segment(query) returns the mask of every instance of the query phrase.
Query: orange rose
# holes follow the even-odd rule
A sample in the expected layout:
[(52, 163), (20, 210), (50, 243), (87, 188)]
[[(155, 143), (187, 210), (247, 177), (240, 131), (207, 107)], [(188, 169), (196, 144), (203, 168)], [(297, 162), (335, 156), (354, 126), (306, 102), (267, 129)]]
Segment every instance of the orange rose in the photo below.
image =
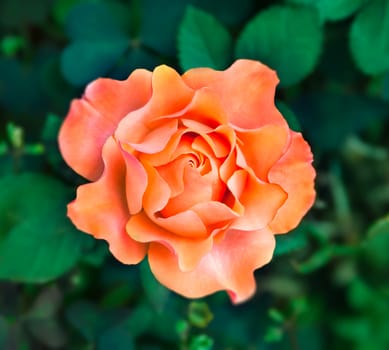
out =
[(135, 70), (126, 81), (99, 79), (88, 85), (82, 98), (73, 101), (59, 134), (60, 149), (66, 162), (77, 172), (92, 182), (79, 187), (76, 200), (68, 205), (68, 216), (79, 229), (107, 241), (111, 252), (123, 264), (137, 264), (147, 255), (152, 272), (161, 283), (180, 294), (193, 298), (201, 297), (220, 290), (227, 290), (233, 302), (241, 302), (249, 298), (255, 290), (253, 271), (269, 262), (275, 247), (274, 234), (287, 232), (297, 225), (314, 201), (314, 172), (310, 148), (301, 135), (290, 130), (286, 122), (274, 104), (275, 88), (278, 82), (275, 72), (259, 62), (248, 60), (238, 60), (227, 70), (221, 71), (205, 68), (192, 69), (181, 76), (173, 69), (163, 65), (151, 72), (141, 69)]

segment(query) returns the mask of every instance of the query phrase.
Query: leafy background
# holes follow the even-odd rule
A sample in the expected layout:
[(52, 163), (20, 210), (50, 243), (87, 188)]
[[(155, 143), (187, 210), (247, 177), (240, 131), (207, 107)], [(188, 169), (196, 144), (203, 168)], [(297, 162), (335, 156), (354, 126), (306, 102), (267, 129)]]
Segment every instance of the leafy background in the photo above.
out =
[[(148, 350), (165, 349), (196, 350), (219, 349), (282, 349), (305, 350), (335, 349), (380, 350), (389, 348), (389, 133), (389, 0), (295, 0), (273, 1), (237, 0), (131, 0), (35, 0), (1, 0), (0, 8), (0, 349)], [(170, 292), (155, 281), (146, 262), (136, 267), (122, 266), (108, 254), (106, 244), (76, 231), (66, 218), (65, 206), (75, 195), (75, 187), (83, 181), (64, 164), (58, 152), (57, 133), (72, 98), (79, 96), (88, 82), (102, 75), (124, 80), (133, 69), (140, 67), (151, 69), (163, 62), (181, 71), (201, 65), (223, 70), (237, 58), (259, 59), (278, 71), (281, 82), (277, 92), (277, 104), (293, 129), (302, 131), (313, 147), (317, 172), (317, 200), (314, 207), (295, 231), (279, 238), (275, 256), (271, 264), (257, 272), (259, 291), (253, 299), (243, 305), (232, 306), (224, 292), (199, 300), (189, 301)]]

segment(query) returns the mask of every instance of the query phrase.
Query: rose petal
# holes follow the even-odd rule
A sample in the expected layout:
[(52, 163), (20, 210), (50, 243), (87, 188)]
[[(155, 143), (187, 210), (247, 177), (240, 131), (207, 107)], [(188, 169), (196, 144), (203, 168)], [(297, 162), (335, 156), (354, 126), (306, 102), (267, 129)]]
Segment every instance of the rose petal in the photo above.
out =
[(212, 200), (213, 194), (213, 174), (209, 174), (202, 176), (196, 168), (193, 168), (187, 165), (184, 169), (183, 175), (184, 187), (184, 191), (175, 197), (170, 199), (165, 208), (160, 212), (166, 217), (171, 216), (188, 209), (195, 204)]
[(218, 71), (208, 68), (195, 68), (188, 71), (183, 75), (183, 79), (190, 88), (199, 89), (205, 86), (209, 87), (217, 93), (225, 110), (228, 114), (229, 122), (236, 127), (244, 129), (254, 129), (269, 124), (286, 125), (285, 120), (276, 108), (274, 102), (275, 88), (279, 81), (275, 72), (266, 66), (257, 61), (249, 60), (238, 60), (224, 71)]
[(125, 185), (126, 171), (121, 152), (113, 138), (109, 138), (106, 142), (103, 148), (103, 157), (105, 168), (101, 178), (95, 182), (80, 186), (77, 191), (77, 199), (68, 205), (68, 215), (77, 228), (94, 236), (100, 239), (104, 239), (108, 242), (110, 251), (121, 262), (127, 264), (135, 264), (140, 262), (144, 257), (146, 253), (146, 245), (141, 243), (136, 242), (129, 237), (125, 229), (126, 224), (130, 216), (128, 210), (124, 191), (122, 191)]
[(270, 182), (280, 185), (289, 196), (283, 205), (278, 211), (275, 217), (269, 227), (276, 233), (284, 233), (289, 231), (296, 227), (302, 218), (314, 202), (315, 198), (314, 181), (315, 175), (315, 171), (311, 164), (313, 157), (309, 146), (300, 133), (292, 132), (292, 137), (290, 146), (282, 157), (272, 168), (269, 173), (269, 178)]
[(150, 243), (148, 256), (151, 269), (158, 280), (167, 287), (188, 298), (200, 298), (221, 290), (227, 290), (233, 302), (238, 303), (245, 301), (254, 294), (256, 287), (253, 271), (269, 262), (274, 251), (275, 243), (273, 234), (267, 229), (256, 231), (246, 232), (234, 230), (228, 231), (223, 240), (213, 246), (212, 250), (204, 256), (193, 271), (183, 271), (177, 263), (177, 257), (169, 249), (158, 243)]
[(146, 135), (140, 143), (136, 143), (126, 142), (132, 148), (140, 152), (153, 154), (162, 151), (164, 149), (171, 138), (177, 131), (178, 120), (171, 120), (151, 131)]
[(138, 212), (142, 210), (143, 204), (143, 196), (146, 190), (148, 182), (147, 174), (143, 166), (136, 157), (128, 153), (124, 150), (122, 150), (123, 157), (126, 165), (126, 169), (125, 188), (127, 200), (129, 211), (131, 215), (137, 214)]
[(115, 135), (121, 142), (132, 143), (141, 143), (145, 136), (153, 129), (164, 124), (164, 120), (152, 124), (152, 120), (158, 120), (159, 117), (173, 114), (182, 110), (189, 104), (193, 97), (194, 91), (187, 86), (183, 81), (180, 75), (173, 69), (164, 65), (155, 68), (152, 75), (152, 95), (148, 103), (142, 108), (127, 115), (120, 123), (117, 128)]
[[(238, 137), (242, 142), (242, 144), (239, 148), (245, 159), (247, 166), (254, 170), (257, 177), (264, 181), (268, 181), (268, 173), (270, 169), (280, 158), (284, 152), (289, 141), (290, 135), (289, 128), (277, 125), (268, 125), (259, 129), (236, 133)], [(239, 160), (237, 160), (237, 164), (244, 168), (244, 164), (240, 164)]]
[(205, 239), (196, 239), (175, 235), (152, 222), (144, 212), (143, 212), (132, 217), (128, 222), (126, 228), (130, 237), (139, 242), (148, 243), (156, 242), (165, 246), (177, 259), (179, 267), (182, 271), (189, 271), (194, 269), (202, 257), (209, 252), (212, 247), (213, 238), (210, 236)]
[(68, 114), (59, 132), (59, 144), (61, 152), (66, 162), (79, 174), (92, 181), (96, 180), (101, 174), (103, 170), (103, 164), (101, 156), (101, 152), (103, 145), (108, 137), (112, 135), (120, 120), (131, 111), (139, 108), (147, 102), (151, 95), (151, 73), (145, 70), (135, 70), (126, 81), (120, 81), (109, 79), (98, 79), (87, 86), (85, 93), (82, 99), (73, 100)]
[(266, 227), (276, 215), (277, 211), (283, 204), (286, 200), (287, 196), (280, 186), (273, 184), (263, 183), (251, 174), (243, 170), (237, 170), (229, 180), (227, 185), (231, 192), (243, 207), (244, 209), (244, 214), (238, 217), (231, 226), (231, 228), (242, 230), (257, 230)]

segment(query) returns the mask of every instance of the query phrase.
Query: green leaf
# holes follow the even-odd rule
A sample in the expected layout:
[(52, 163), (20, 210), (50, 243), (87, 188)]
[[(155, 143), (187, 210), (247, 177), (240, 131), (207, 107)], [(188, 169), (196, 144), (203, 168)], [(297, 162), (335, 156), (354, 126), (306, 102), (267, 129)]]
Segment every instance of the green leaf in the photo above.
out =
[(58, 277), (75, 266), (84, 253), (84, 247), (89, 238), (75, 229), (66, 216), (65, 210), (68, 199), (68, 189), (58, 181), (41, 175), (33, 174), (24, 174), (20, 175), (0, 178), (0, 186), (2, 190), (0, 201), (0, 278), (26, 282), (45, 282)]
[(366, 240), (364, 244), (364, 251), (367, 258), (368, 263), (378, 268), (383, 269), (387, 268), (389, 265), (389, 256), (388, 252), (389, 242), (389, 216), (379, 220), (372, 225), (368, 231)]
[(282, 101), (277, 100), (279, 101), (276, 101), (276, 106), (279, 110), (288, 123), (289, 127), (293, 130), (297, 132), (301, 132), (301, 126), (299, 121), (297, 117), (287, 104)]
[(192, 301), (189, 305), (188, 315), (188, 319), (191, 325), (192, 325), (199, 328), (205, 328), (212, 320), (213, 319), (213, 315), (209, 308), (208, 304), (206, 302), (198, 301)]
[(370, 98), (364, 95), (358, 95), (341, 92), (323, 92), (319, 91), (300, 95), (299, 99), (295, 101), (293, 105), (294, 109), (299, 116), (305, 132), (309, 137), (313, 145), (316, 150), (336, 150), (349, 136), (366, 128), (375, 122), (382, 120), (387, 116), (388, 104), (378, 99)]
[(141, 275), (141, 282), (147, 298), (153, 306), (157, 311), (162, 312), (164, 308), (170, 293), (168, 289), (162, 285), (157, 281), (152, 273), (148, 264), (147, 260), (142, 262), (140, 269)]
[(106, 330), (99, 336), (97, 346), (97, 350), (113, 350), (111, 349), (120, 350), (130, 350), (135, 349), (135, 345), (134, 340), (130, 333), (131, 330), (123, 324), (120, 324), (115, 327), (110, 328)]
[(61, 58), (61, 68), (64, 76), (68, 82), (74, 85), (83, 85), (101, 76), (106, 75), (108, 71), (112, 68), (119, 58), (126, 50), (129, 46), (128, 39), (118, 38), (111, 40), (92, 40), (88, 42), (78, 41), (74, 42), (63, 51)]
[(309, 244), (307, 236), (307, 230), (303, 227), (297, 228), (291, 232), (286, 235), (276, 235), (276, 247), (274, 252), (274, 256), (280, 256), (288, 254), (306, 248)]
[(66, 20), (65, 29), (72, 42), (69, 46), (64, 49), (61, 56), (61, 69), (64, 76), (69, 83), (76, 85), (83, 85), (96, 78), (107, 74), (130, 46), (130, 41), (122, 30), (117, 24), (110, 12), (108, 7), (102, 3), (87, 2), (76, 5), (70, 12)]
[(287, 86), (295, 84), (299, 82), (309, 75), (314, 69), (318, 61), (322, 46), (323, 32), (317, 13), (313, 9), (302, 7), (278, 6), (274, 6), (262, 11), (247, 24), (238, 38), (236, 49), (236, 58), (247, 58), (259, 60), (277, 71), (280, 78), (281, 86)]
[(141, 11), (140, 32), (140, 42), (144, 44), (146, 47), (151, 48), (161, 54), (173, 57), (176, 53), (176, 43), (178, 27), (186, 8), (186, 6), (191, 2), (187, 0), (170, 0), (168, 7), (166, 3), (167, 2), (151, 0), (140, 0)]
[(214, 343), (213, 339), (209, 337), (210, 336), (203, 334), (199, 334), (201, 335), (194, 336), (191, 340), (189, 347), (189, 350), (211, 350), (213, 347)]
[(290, 4), (291, 3), (302, 5), (308, 5), (316, 7), (319, 13), (322, 20), (330, 20), (335, 21), (347, 18), (358, 10), (367, 0), (289, 0)]
[(211, 0), (213, 1), (205, 0), (194, 0), (191, 1), (193, 5), (213, 15), (223, 23), (229, 26), (235, 26), (239, 25), (244, 21), (248, 19), (255, 9), (255, 0)]
[(208, 67), (218, 69), (225, 69), (231, 61), (232, 51), (232, 40), (229, 33), (224, 26), (211, 15), (201, 10), (189, 6), (179, 29), (178, 40), (178, 48), (181, 67), (185, 70), (196, 67)]
[(358, 14), (351, 25), (350, 38), (350, 46), (352, 54), (356, 64), (361, 71), (367, 74), (373, 75), (382, 73), (389, 69), (389, 0), (371, 0)]

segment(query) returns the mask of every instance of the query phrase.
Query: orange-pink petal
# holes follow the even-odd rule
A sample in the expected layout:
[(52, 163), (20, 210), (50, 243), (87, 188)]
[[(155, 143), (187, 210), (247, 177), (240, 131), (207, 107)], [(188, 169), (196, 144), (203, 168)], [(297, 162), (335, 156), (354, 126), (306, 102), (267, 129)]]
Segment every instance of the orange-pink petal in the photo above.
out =
[[(176, 263), (182, 271), (189, 271), (194, 269), (203, 256), (207, 254), (212, 249), (213, 240), (211, 236), (204, 239), (195, 239), (177, 235), (170, 232), (154, 223), (144, 212), (131, 217), (127, 224), (126, 229), (129, 236), (138, 242), (154, 244), (158, 241), (158, 245), (163, 245), (177, 258)], [(184, 226), (182, 221), (181, 224)]]
[(59, 137), (59, 144), (61, 152), (66, 162), (79, 174), (92, 181), (96, 180), (101, 174), (103, 170), (103, 162), (101, 156), (102, 147), (108, 137), (113, 134), (120, 120), (130, 112), (143, 106), (149, 99), (151, 95), (151, 73), (145, 70), (135, 70), (126, 81), (120, 81), (109, 79), (98, 79), (87, 86), (85, 93), (82, 99), (77, 99), (73, 101), (67, 116), (60, 130)]
[(136, 242), (127, 235), (125, 227), (130, 215), (128, 211), (125, 191), (121, 190), (125, 187), (126, 170), (120, 149), (113, 138), (109, 138), (106, 142), (103, 148), (103, 156), (105, 167), (102, 176), (95, 182), (80, 186), (77, 191), (77, 197), (73, 202), (68, 205), (68, 215), (77, 228), (94, 236), (99, 239), (103, 239), (107, 241), (111, 252), (121, 262), (127, 264), (135, 264), (140, 262), (145, 256), (147, 247), (145, 244)]
[(269, 179), (271, 183), (279, 184), (287, 194), (288, 198), (283, 205), (278, 211), (270, 226), (274, 233), (284, 233), (289, 231), (296, 227), (306, 213), (313, 204), (315, 199), (314, 179), (316, 174), (312, 164), (313, 157), (309, 146), (300, 133), (292, 132), (292, 137), (290, 146), (282, 157), (272, 168), (269, 173)]
[(231, 227), (240, 230), (257, 230), (266, 227), (272, 220), (275, 216), (278, 210), (283, 204), (287, 198), (286, 194), (279, 185), (265, 183), (256, 178), (253, 174), (249, 173), (244, 170), (237, 170), (229, 180), (227, 184), (231, 192), (243, 207), (244, 209), (244, 214), (240, 216), (233, 222)]
[(205, 86), (213, 90), (217, 93), (226, 112), (230, 123), (238, 128), (245, 129), (254, 129), (269, 124), (285, 125), (286, 123), (282, 116), (276, 108), (274, 103), (275, 89), (279, 81), (275, 72), (268, 67), (257, 61), (251, 60), (236, 60), (229, 68), (224, 71), (217, 71), (207, 68), (195, 68), (190, 70), (183, 75), (183, 79), (190, 88), (199, 89)]
[(290, 133), (287, 126), (273, 125), (267, 125), (259, 129), (239, 132), (236, 134), (241, 142), (239, 146), (240, 151), (244, 158), (246, 164), (239, 164), (239, 158), (237, 162), (242, 168), (246, 165), (252, 169), (257, 177), (264, 181), (268, 181), (268, 173), (270, 169), (282, 156), (290, 140)]
[(202, 258), (194, 270), (190, 271), (183, 271), (177, 262), (177, 258), (173, 252), (159, 243), (150, 243), (148, 256), (151, 269), (158, 280), (167, 287), (188, 298), (199, 298), (221, 290), (227, 290), (233, 302), (238, 303), (245, 301), (253, 295), (256, 289), (256, 284), (253, 274), (254, 270), (268, 263), (272, 256), (275, 245), (274, 235), (268, 230), (264, 229), (257, 231), (246, 232), (235, 230), (229, 230), (221, 241), (214, 245), (211, 251)]

